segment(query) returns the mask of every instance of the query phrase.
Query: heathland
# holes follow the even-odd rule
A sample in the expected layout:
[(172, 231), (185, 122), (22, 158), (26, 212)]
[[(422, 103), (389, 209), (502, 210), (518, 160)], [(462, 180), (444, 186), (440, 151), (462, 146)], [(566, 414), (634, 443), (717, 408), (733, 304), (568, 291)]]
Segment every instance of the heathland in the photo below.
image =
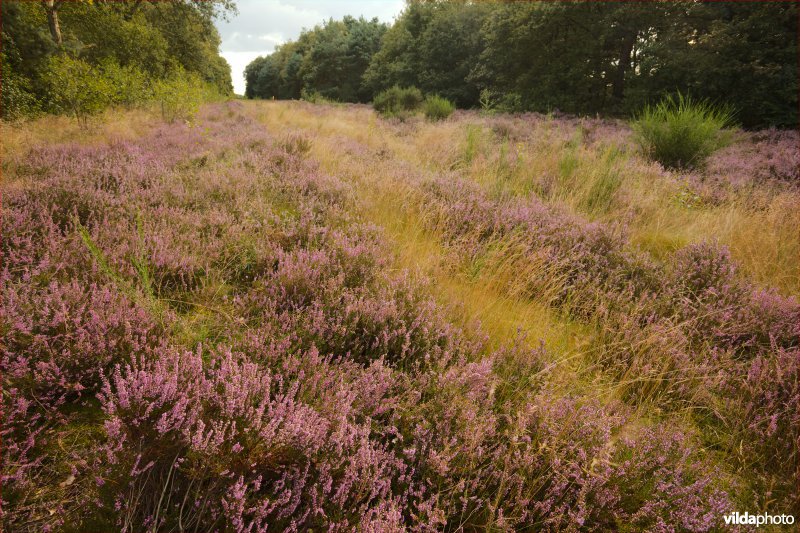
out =
[(800, 181), (796, 131), (733, 132), (728, 144), (695, 170), (668, 170), (644, 157), (627, 122), (528, 113), (513, 115), (460, 111), (432, 123), (419, 117), (383, 118), (365, 105), (256, 101), (206, 104), (191, 122), (169, 122), (147, 111), (108, 111), (83, 125), (59, 116), (3, 126), (2, 240), (3, 522), (6, 530), (245, 531), (280, 530), (547, 530), (705, 531), (723, 528), (723, 516), (734, 511), (777, 514), (797, 511), (800, 303)]

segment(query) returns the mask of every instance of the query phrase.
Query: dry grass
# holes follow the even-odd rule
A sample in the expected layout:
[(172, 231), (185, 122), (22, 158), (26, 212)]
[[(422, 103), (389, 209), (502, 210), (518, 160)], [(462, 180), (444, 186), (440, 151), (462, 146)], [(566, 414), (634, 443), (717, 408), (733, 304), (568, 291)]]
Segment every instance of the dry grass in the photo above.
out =
[(576, 323), (549, 306), (559, 283), (512, 239), (497, 240), (479, 264), (467, 263), (443, 246), (441, 236), (424, 218), (418, 193), (405, 177), (410, 173), (428, 174), (452, 172), (467, 176), (498, 198), (536, 195), (590, 219), (627, 224), (632, 244), (664, 260), (686, 243), (713, 239), (726, 244), (751, 278), (789, 294), (799, 294), (800, 220), (796, 194), (768, 195), (756, 201), (743, 192), (716, 206), (695, 201), (677, 177), (625, 150), (606, 144), (591, 146), (553, 131), (545, 124), (523, 138), (499, 134), (474, 114), (434, 124), (411, 120), (404, 123), (381, 122), (370, 109), (362, 107), (314, 107), (301, 103), (249, 102), (272, 131), (294, 129), (314, 138), (310, 155), (324, 170), (354, 183), (361, 216), (384, 229), (395, 252), (396, 267), (418, 271), (431, 280), (431, 293), (448, 308), (455, 323), (468, 326), (478, 321), (492, 346), (513, 341), (522, 332), (532, 344), (544, 341), (554, 368), (550, 384), (576, 393), (605, 400), (634, 397), (643, 420), (659, 412), (658, 402), (671, 396), (675, 386), (691, 378), (672, 368), (651, 368), (647, 376), (608, 374), (601, 362), (627, 349), (637, 361), (653, 357), (649, 340), (637, 346), (619, 346), (601, 334), (602, 324)]
[(161, 121), (155, 113), (145, 109), (129, 110), (110, 109), (88, 121), (86, 128), (73, 118), (67, 116), (49, 115), (33, 120), (14, 123), (0, 122), (0, 137), (2, 141), (0, 148), (0, 156), (4, 163), (12, 161), (23, 154), (32, 147), (45, 145), (66, 143), (70, 142), (85, 145), (102, 144), (121, 140), (138, 138)]
[[(403, 138), (375, 128), (375, 120), (370, 110), (349, 110), (344, 113), (329, 107), (324, 118), (300, 108), (294, 108), (290, 114), (272, 108), (277, 107), (267, 102), (267, 111), (260, 116), (272, 128), (290, 126), (313, 136), (311, 155), (326, 171), (351, 181), (357, 187), (359, 207), (364, 218), (384, 229), (394, 252), (397, 267), (420, 273), (430, 280), (433, 296), (448, 307), (456, 324), (468, 326), (477, 322), (489, 337), (489, 346), (493, 347), (511, 341), (521, 334), (537, 344), (542, 340), (562, 356), (577, 350), (586, 340), (583, 326), (561, 320), (546, 304), (509, 291), (500, 274), (488, 268), (482, 276), (472, 276), (459, 267), (457, 259), (441, 245), (441, 239), (421, 222), (422, 213), (413, 189), (406, 184), (394, 169), (396, 162), (395, 157), (359, 158), (350, 156), (341, 149), (341, 137), (345, 136), (382, 153), (401, 154), (401, 158), (408, 161), (412, 154), (412, 147)], [(505, 270), (503, 275), (511, 275), (511, 271)]]
[(417, 121), (377, 128), (375, 115), (367, 108), (325, 108), (324, 120), (299, 105), (293, 106), (288, 114), (284, 103), (267, 108), (275, 123), (285, 121), (320, 136), (338, 136), (352, 139), (377, 151), (383, 151), (421, 171), (445, 172), (454, 171), (470, 178), (498, 197), (539, 195), (548, 201), (592, 219), (620, 223), (627, 226), (632, 243), (661, 260), (688, 242), (715, 241), (728, 246), (734, 258), (751, 278), (765, 287), (773, 287), (788, 295), (800, 295), (800, 193), (757, 186), (750, 189), (722, 190), (722, 198), (705, 198), (703, 190), (695, 191), (681, 177), (644, 160), (628, 146), (617, 147), (612, 143), (590, 144), (583, 140), (579, 130), (569, 137), (553, 123), (536, 124), (520, 138), (507, 134), (478, 115), (462, 114), (456, 119), (434, 124)]

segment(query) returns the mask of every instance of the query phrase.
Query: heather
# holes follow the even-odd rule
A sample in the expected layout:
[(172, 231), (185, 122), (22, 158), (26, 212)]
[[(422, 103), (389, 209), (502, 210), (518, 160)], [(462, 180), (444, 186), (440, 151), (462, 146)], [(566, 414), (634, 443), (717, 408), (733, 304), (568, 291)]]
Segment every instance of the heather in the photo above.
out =
[[(628, 213), (648, 199), (626, 196), (637, 172), (660, 176), (659, 192), (690, 181), (640, 159), (624, 126), (614, 122), (536, 116), (481, 116), (457, 111), (447, 122), (377, 120), (365, 130), (367, 107), (232, 102), (204, 106), (191, 125), (154, 114), (106, 140), (98, 132), (63, 129), (52, 139), (37, 138), (36, 124), (25, 126), (35, 143), (4, 146), (2, 269), (3, 478), (2, 517), (5, 530), (370, 530), (588, 530), (710, 531), (720, 528), (723, 514), (740, 509), (789, 512), (797, 497), (795, 480), (800, 309), (790, 283), (776, 289), (738, 262), (736, 248), (711, 234), (660, 253), (638, 244)], [(554, 180), (551, 191), (521, 186), (522, 168), (546, 145), (557, 150), (550, 171), (565, 167), (576, 182), (595, 161), (605, 162), (606, 184), (578, 190), (574, 199)], [(792, 188), (774, 175), (725, 192), (738, 198), (791, 198)], [(765, 152), (773, 132), (752, 140)]]

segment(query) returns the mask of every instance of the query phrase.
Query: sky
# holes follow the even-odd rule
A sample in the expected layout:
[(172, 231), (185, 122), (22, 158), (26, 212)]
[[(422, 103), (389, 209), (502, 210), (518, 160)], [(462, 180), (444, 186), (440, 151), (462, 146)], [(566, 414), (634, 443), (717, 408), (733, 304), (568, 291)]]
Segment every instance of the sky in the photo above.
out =
[(384, 22), (391, 23), (404, 7), (404, 0), (236, 0), (239, 15), (229, 15), (230, 21), (218, 20), (216, 24), (222, 39), (220, 48), (221, 54), (231, 66), (234, 90), (237, 94), (245, 94), (244, 68), (256, 57), (269, 54), (279, 45), (287, 41), (296, 39), (303, 28), (311, 28), (330, 18), (340, 19), (346, 15), (363, 16), (368, 19), (375, 17)]

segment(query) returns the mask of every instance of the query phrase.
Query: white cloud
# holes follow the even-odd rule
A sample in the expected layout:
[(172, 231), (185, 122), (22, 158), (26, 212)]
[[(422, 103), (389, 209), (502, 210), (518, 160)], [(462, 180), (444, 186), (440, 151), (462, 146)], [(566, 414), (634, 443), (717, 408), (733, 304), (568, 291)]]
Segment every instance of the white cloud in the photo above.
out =
[(232, 76), (235, 93), (243, 95), (245, 90), (244, 70), (248, 64), (261, 55), (265, 55), (263, 52), (241, 51), (231, 51), (227, 52), (221, 52), (221, 54), (231, 66)]
[(403, 8), (403, 0), (237, 0), (239, 15), (231, 17), (231, 21), (218, 20), (217, 25), (222, 38), (221, 54), (231, 65), (235, 93), (243, 94), (245, 89), (244, 70), (247, 64), (260, 55), (266, 55), (274, 51), (276, 46), (292, 39), (296, 39), (304, 28), (311, 28), (330, 18), (339, 19), (346, 15), (363, 16), (368, 19), (376, 17), (385, 22), (392, 22)]

